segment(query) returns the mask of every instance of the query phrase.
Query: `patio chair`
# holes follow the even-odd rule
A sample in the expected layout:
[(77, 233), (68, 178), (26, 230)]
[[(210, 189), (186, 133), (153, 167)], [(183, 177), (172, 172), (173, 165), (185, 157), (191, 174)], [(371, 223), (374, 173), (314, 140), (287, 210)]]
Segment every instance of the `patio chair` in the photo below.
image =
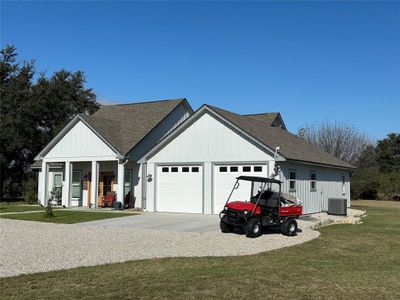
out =
[(109, 207), (113, 207), (114, 203), (116, 200), (116, 193), (114, 192), (107, 192), (106, 196), (104, 198), (103, 196), (102, 207), (106, 207), (106, 204)]

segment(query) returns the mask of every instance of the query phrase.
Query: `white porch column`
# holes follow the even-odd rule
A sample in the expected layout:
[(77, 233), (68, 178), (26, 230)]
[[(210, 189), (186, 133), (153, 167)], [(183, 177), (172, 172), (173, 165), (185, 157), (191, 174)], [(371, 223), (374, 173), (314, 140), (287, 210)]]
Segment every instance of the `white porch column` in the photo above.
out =
[(71, 187), (72, 167), (72, 166), (70, 161), (66, 161), (65, 164), (65, 175), (63, 188), (62, 205), (66, 207), (70, 207)]
[(47, 189), (48, 185), (49, 164), (43, 160), (42, 161), (42, 168), (41, 170), (42, 174), (42, 178), (41, 185), (42, 183), (41, 189), (40, 202), (43, 206), (47, 206), (48, 193)]
[(91, 170), (91, 199), (90, 197), (91, 208), (93, 208), (93, 209), (98, 207), (97, 199), (98, 191), (98, 180), (99, 178), (98, 173), (99, 169), (98, 162), (96, 161), (92, 161)]
[(125, 164), (126, 162), (122, 160), (119, 160), (118, 163), (118, 181), (117, 200), (118, 202), (122, 203), (122, 207), (124, 207), (124, 182)]

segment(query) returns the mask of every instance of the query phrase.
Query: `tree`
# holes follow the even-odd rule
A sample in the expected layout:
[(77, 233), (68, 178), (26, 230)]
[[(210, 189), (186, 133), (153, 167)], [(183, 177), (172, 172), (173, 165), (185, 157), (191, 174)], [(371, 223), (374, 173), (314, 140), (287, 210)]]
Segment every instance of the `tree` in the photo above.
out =
[(378, 161), (380, 171), (385, 173), (392, 172), (400, 172), (400, 133), (389, 133), (386, 138), (378, 141), (376, 147), (377, 163)]
[[(0, 201), (6, 189), (10, 197), (15, 190), (14, 184), (20, 185), (26, 179), (35, 155), (78, 113), (90, 114), (96, 111), (100, 106), (96, 101), (96, 96), (92, 89), (85, 87), (86, 80), (83, 72), (71, 72), (64, 70), (56, 72), (48, 79), (44, 73), (38, 74), (38, 78), (34, 83), (35, 66), (33, 61), (16, 63), (17, 54), (15, 46), (6, 46), (0, 53), (0, 138), (1, 147), (0, 152)], [(3, 185), (6, 181), (10, 188), (5, 189)]]
[(329, 123), (321, 123), (317, 125), (309, 125), (307, 124), (301, 127), (298, 131), (298, 136), (328, 152), (341, 159), (350, 163), (355, 163), (362, 152), (368, 145), (372, 145), (370, 139), (364, 134), (360, 132), (350, 125), (336, 123)]

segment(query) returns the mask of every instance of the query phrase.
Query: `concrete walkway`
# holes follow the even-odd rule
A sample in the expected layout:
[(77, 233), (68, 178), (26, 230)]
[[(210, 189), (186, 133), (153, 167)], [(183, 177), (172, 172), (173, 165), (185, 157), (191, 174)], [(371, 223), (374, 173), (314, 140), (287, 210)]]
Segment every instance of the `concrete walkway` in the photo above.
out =
[[(166, 213), (141, 213), (140, 215), (100, 220), (82, 223), (78, 226), (95, 226), (99, 228), (124, 228), (147, 229), (151, 229), (181, 232), (194, 232), (201, 233), (219, 230), (219, 219), (218, 215), (214, 215)], [(360, 216), (364, 214), (362, 211), (353, 209), (348, 209), (348, 217), (328, 215), (325, 213), (319, 213), (301, 217), (298, 221), (299, 228), (304, 229), (306, 228), (313, 229), (335, 223), (358, 223), (360, 219)]]
[(182, 232), (197, 232), (201, 233), (219, 230), (219, 219), (218, 215), (187, 214), (183, 213), (182, 214), (174, 213), (142, 213), (139, 215), (131, 216), (109, 219), (80, 223), (79, 226), (91, 226), (113, 228), (125, 228), (148, 229), (152, 229)]

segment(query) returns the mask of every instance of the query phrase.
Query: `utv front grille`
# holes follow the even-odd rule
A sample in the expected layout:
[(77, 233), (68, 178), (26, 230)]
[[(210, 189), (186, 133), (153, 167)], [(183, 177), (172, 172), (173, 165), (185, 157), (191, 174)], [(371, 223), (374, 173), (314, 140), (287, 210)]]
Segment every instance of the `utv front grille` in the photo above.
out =
[(239, 222), (239, 212), (232, 210), (228, 210), (226, 215), (227, 217), (228, 224), (229, 223), (234, 224), (238, 224)]

